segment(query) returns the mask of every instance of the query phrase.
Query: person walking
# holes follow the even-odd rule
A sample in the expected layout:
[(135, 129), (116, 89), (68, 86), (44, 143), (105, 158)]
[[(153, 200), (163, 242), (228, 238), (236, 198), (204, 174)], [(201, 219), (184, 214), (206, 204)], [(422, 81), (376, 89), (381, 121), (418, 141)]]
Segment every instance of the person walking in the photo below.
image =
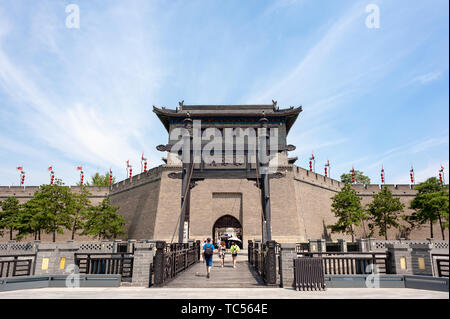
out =
[(223, 269), (224, 265), (224, 261), (226, 252), (226, 245), (224, 241), (222, 241), (219, 246), (218, 251), (218, 255), (221, 260), (221, 266)]
[(204, 246), (206, 243), (206, 238), (204, 238), (202, 244), (201, 243), (201, 248), (202, 254), (200, 254), (200, 262), (203, 262), (204, 261), (203, 254)]
[(233, 242), (230, 248), (230, 251), (232, 255), (233, 261), (233, 268), (236, 268), (236, 261), (238, 253), (240, 250), (239, 246), (234, 242)]
[(210, 278), (210, 272), (212, 265), (212, 260), (213, 256), (214, 246), (211, 242), (211, 238), (207, 238), (206, 243), (203, 247), (203, 254), (206, 265), (207, 271), (207, 278)]

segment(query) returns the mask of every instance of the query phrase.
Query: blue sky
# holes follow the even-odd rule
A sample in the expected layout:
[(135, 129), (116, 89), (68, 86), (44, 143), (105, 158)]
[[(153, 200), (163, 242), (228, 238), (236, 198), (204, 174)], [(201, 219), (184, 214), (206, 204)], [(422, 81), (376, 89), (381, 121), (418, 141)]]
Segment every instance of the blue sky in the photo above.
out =
[[(376, 183), (380, 183), (380, 168), (384, 165), (386, 184), (409, 183), (409, 166), (414, 165), (417, 182), (436, 175), (444, 164), (447, 182), (449, 163), (449, 4), (447, 0), (419, 1), (367, 1), (295, 0), (129, 1), (53, 1), (0, 0), (0, 185), (19, 185), (19, 173), (15, 168), (21, 164), (27, 174), (25, 185), (40, 185), (49, 181), (47, 167), (53, 165), (57, 177), (70, 186), (80, 179), (76, 166), (83, 166), (87, 177), (97, 171), (105, 172), (111, 168), (119, 180), (126, 178), (125, 162), (129, 159), (135, 172), (140, 171), (140, 156), (143, 151), (152, 167), (162, 164), (161, 153), (155, 150), (156, 145), (167, 143), (167, 133), (152, 111), (152, 105), (175, 108), (182, 99), (187, 104), (270, 104), (273, 98), (281, 108), (302, 105), (303, 110), (287, 139), (298, 148), (289, 156), (298, 156), (297, 166), (307, 167), (310, 154), (314, 150), (317, 171), (322, 173), (325, 160), (330, 160), (332, 177), (336, 178), (353, 167), (363, 171)], [(80, 11), (80, 29), (66, 28), (66, 5), (76, 3)], [(373, 3), (380, 8), (380, 28), (367, 28), (365, 22), (368, 15), (364, 8)]]

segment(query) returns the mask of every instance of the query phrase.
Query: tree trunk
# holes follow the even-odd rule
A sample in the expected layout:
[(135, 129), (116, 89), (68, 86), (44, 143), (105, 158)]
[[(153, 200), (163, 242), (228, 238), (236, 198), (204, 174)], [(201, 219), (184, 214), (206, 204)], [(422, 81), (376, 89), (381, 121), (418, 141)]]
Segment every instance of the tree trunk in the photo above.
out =
[(12, 240), (12, 236), (13, 230), (14, 229), (10, 228), (10, 240)]
[(35, 230), (34, 235), (34, 240), (37, 240), (37, 233)]
[(41, 231), (39, 228), (38, 235), (38, 240), (41, 240)]
[(384, 222), (384, 228), (385, 236), (385, 240), (388, 240), (387, 231), (387, 222), (385, 217)]
[(352, 224), (350, 227), (351, 230), (352, 242), (354, 242), (354, 232)]
[(430, 238), (434, 238), (433, 229), (433, 222), (430, 218)]
[(76, 229), (75, 230), (76, 226), (76, 225), (75, 222), (72, 230), (72, 235), (71, 239), (74, 240), (74, 237)]
[(363, 219), (362, 223), (363, 227), (364, 237), (367, 238), (367, 234), (365, 226), (365, 223)]
[(53, 242), (56, 242), (56, 221), (54, 221), (53, 226)]
[(442, 223), (441, 215), (439, 215), (438, 218), (439, 218), (439, 222), (442, 236), (442, 239), (445, 240), (445, 234), (444, 229)]

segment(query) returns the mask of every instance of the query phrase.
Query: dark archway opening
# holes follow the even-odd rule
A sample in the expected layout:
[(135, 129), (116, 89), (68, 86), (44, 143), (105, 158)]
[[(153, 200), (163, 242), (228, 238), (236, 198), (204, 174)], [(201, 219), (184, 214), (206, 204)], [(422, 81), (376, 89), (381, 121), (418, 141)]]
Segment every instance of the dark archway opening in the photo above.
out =
[(238, 246), (242, 249), (243, 239), (243, 235), (242, 226), (238, 219), (230, 215), (225, 215), (221, 217), (214, 223), (212, 231), (212, 238), (216, 247), (222, 241), (224, 241), (228, 249), (231, 245), (230, 238), (236, 238), (240, 239), (240, 242), (237, 242)]

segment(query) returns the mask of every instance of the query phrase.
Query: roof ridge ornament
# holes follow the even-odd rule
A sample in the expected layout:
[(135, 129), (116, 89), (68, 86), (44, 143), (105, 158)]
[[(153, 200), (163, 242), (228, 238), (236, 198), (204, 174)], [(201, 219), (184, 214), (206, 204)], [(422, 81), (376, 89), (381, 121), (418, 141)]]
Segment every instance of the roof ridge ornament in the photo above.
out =
[(274, 111), (278, 111), (279, 109), (279, 107), (277, 107), (277, 101), (272, 100), (273, 108)]
[(180, 113), (182, 111), (184, 104), (184, 100), (180, 101), (182, 102), (178, 102), (178, 103), (180, 107)]

